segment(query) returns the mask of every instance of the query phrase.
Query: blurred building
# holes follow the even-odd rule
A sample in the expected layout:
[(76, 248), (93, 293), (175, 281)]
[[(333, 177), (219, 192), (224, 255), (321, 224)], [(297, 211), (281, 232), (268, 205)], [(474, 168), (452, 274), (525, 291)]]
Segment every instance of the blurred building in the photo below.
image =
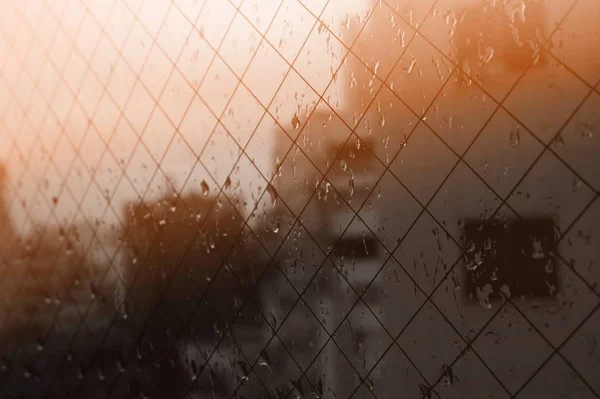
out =
[[(575, 327), (575, 321), (583, 318), (598, 299), (560, 259), (557, 239), (574, 217), (573, 206), (581, 210), (594, 193), (571, 191), (578, 179), (547, 153), (526, 179), (522, 177), (543, 148), (519, 122), (482, 90), (501, 94), (525, 69), (535, 80), (557, 68), (535, 44), (547, 34), (546, 11), (541, 2), (523, 2), (529, 7), (500, 20), (490, 14), (504, 12), (471, 5), (450, 15), (437, 8), (437, 19), (449, 21), (449, 29), (456, 29), (447, 56), (442, 55), (384, 5), (375, 7), (372, 17), (340, 71), (339, 79), (346, 79), (351, 108), (336, 111), (322, 102), (308, 119), (296, 114), (285, 129), (289, 135), (275, 145), (277, 159), (283, 160), (274, 185), (281, 200), (272, 216), (282, 228), (274, 242), (280, 246), (274, 261), (279, 267), (269, 282), (270, 304), (278, 330), (280, 354), (275, 368), (283, 386), (300, 368), (306, 377), (293, 382), (304, 390), (332, 392), (338, 397), (370, 397), (364, 390), (373, 390), (376, 397), (414, 397), (427, 394), (430, 385), (440, 381), (436, 392), (454, 391), (467, 398), (490, 383), (489, 394), (504, 392), (482, 362), (493, 364), (495, 374), (518, 388), (524, 371), (511, 371), (498, 364), (509, 349), (522, 370), (532, 370), (553, 353), (543, 336), (533, 334), (522, 313), (545, 335), (566, 337)], [(525, 104), (528, 95), (515, 93), (505, 105), (510, 109), (527, 109), (533, 116), (556, 112), (556, 103)], [(561, 151), (563, 137), (553, 137), (549, 122), (524, 118), (532, 131)], [(512, 299), (492, 326), (484, 326), (506, 297)], [(463, 79), (450, 60), (457, 60), (476, 82)], [(576, 96), (578, 88), (565, 86), (564, 97)], [(586, 305), (574, 307), (580, 289)], [(500, 205), (505, 197), (519, 215)], [(482, 333), (473, 348), (479, 355), (465, 348)], [(377, 90), (384, 78), (392, 88)], [(506, 337), (503, 346), (488, 337)], [(580, 152), (586, 143), (574, 140)], [(532, 356), (533, 345), (540, 351)]]
[[(209, 374), (204, 372), (204, 357), (218, 346), (222, 355), (230, 359), (242, 357), (232, 339), (244, 348), (252, 348), (262, 343), (260, 325), (261, 299), (254, 291), (254, 283), (267, 260), (260, 256), (259, 243), (245, 225), (240, 213), (224, 194), (215, 196), (204, 193), (192, 193), (181, 197), (171, 192), (156, 200), (129, 204), (123, 208), (128, 222), (124, 238), (129, 252), (125, 262), (127, 314), (133, 324), (142, 326), (149, 319), (148, 327), (137, 331), (144, 336), (142, 353), (146, 354), (148, 364), (161, 361), (164, 365), (156, 379), (164, 379), (167, 391), (173, 393), (173, 381), (168, 378), (188, 378), (179, 388), (184, 389), (197, 379), (209, 378)], [(211, 365), (214, 372), (218, 373), (226, 389), (233, 389), (244, 374), (234, 360), (235, 377), (230, 364)], [(195, 385), (196, 390), (206, 389), (205, 383), (199, 380)], [(175, 370), (168, 374), (169, 364), (176, 364)], [(240, 306), (248, 299), (246, 307)]]
[[(101, 363), (104, 354), (118, 352), (122, 343), (104, 339), (103, 334), (115, 315), (116, 308), (114, 298), (117, 278), (106, 259), (94, 256), (93, 233), (87, 224), (54, 226), (38, 225), (26, 236), (21, 236), (14, 231), (6, 204), (3, 196), (0, 200), (0, 212), (5, 240), (1, 249), (1, 265), (2, 275), (0, 297), (3, 307), (3, 315), (0, 330), (0, 356), (3, 366), (0, 395), (9, 397), (16, 394), (39, 396), (43, 392), (49, 394), (55, 389), (73, 388), (79, 381), (73, 378), (82, 364), (95, 360)], [(3, 168), (0, 172), (0, 191), (3, 191), (5, 174)], [(102, 353), (94, 352), (101, 344), (104, 348)], [(33, 379), (36, 383), (28, 384), (24, 382)], [(68, 350), (69, 360), (63, 357)]]

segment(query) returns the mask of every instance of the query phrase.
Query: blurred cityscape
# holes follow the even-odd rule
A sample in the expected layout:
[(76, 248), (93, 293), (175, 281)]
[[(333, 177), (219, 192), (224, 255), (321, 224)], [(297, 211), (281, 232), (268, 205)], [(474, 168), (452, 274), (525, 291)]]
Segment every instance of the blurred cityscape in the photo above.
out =
[[(0, 169), (0, 397), (13, 398), (310, 398), (405, 398), (599, 397), (600, 273), (597, 248), (599, 232), (598, 126), (599, 85), (572, 84), (573, 78), (544, 46), (554, 26), (549, 2), (528, 0), (515, 5), (467, 2), (451, 12), (435, 6), (429, 12), (453, 32), (447, 55), (436, 48), (436, 29), (424, 24), (417, 34), (401, 0), (372, 4), (364, 29), (357, 23), (346, 32), (352, 50), (333, 77), (343, 81), (343, 107), (322, 95), (317, 105), (301, 107), (284, 120), (258, 127), (272, 151), (263, 142), (262, 160), (240, 147), (235, 167), (225, 166), (225, 152), (213, 155), (215, 169), (188, 177), (185, 188), (167, 173), (152, 182), (152, 195), (134, 196), (114, 206), (119, 221), (107, 229), (102, 220), (17, 226), (11, 210), (30, 206), (19, 202), (19, 187), (3, 164)], [(549, 100), (540, 87), (561, 87), (562, 92)], [(49, 207), (63, 206), (59, 196), (49, 198)], [(510, 96), (523, 73), (522, 92)], [(258, 188), (243, 180), (257, 174)], [(321, 24), (319, 35), (332, 28)]]

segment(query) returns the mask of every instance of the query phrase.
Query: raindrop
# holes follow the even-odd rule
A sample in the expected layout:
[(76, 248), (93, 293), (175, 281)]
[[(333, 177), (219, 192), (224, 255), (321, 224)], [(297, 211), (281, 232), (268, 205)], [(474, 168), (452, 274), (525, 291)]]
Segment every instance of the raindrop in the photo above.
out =
[(491, 284), (487, 284), (482, 287), (477, 287), (477, 294), (480, 304), (483, 308), (488, 310), (492, 307), (489, 298), (493, 290)]
[(350, 81), (349, 88), (353, 88), (357, 86), (357, 83), (356, 78), (354, 74), (354, 72), (352, 72), (350, 76)]
[(406, 68), (406, 73), (407, 75), (411, 74), (417, 62), (415, 58), (412, 55), (411, 57), (411, 62), (407, 69)]
[(585, 138), (589, 139), (593, 138), (593, 129), (591, 125), (590, 124), (581, 122), (577, 126), (583, 138)]
[(271, 200), (272, 206), (273, 207), (275, 206), (277, 202), (278, 194), (275, 188), (272, 184), (269, 183), (266, 189), (269, 195)]
[(208, 185), (204, 179), (201, 183), (201, 185), (202, 195), (204, 196), (208, 195), (210, 190)]
[(519, 145), (520, 139), (520, 128), (518, 125), (515, 130), (511, 131), (510, 135), (509, 142), (512, 147), (516, 147)]
[(263, 350), (260, 351), (260, 361), (259, 365), (267, 368), (270, 370), (272, 370), (270, 366), (270, 359), (267, 353)]
[(445, 383), (445, 385), (449, 386), (454, 384), (455, 380), (455, 377), (452, 369), (451, 366), (447, 365), (443, 365), (442, 368), (442, 377), (444, 377)]
[(564, 146), (564, 140), (561, 134), (560, 133), (556, 135), (553, 141), (554, 145), (558, 148), (563, 148)]
[(362, 239), (366, 255), (369, 255), (369, 253), (366, 241), (366, 234), (367, 233), (363, 232)]
[(573, 185), (572, 189), (573, 193), (576, 193), (578, 190), (583, 184), (581, 180), (577, 179), (573, 181)]
[(297, 114), (294, 114), (291, 121), (292, 125), (294, 129), (298, 129), (300, 126), (300, 120)]
[(340, 160), (340, 167), (342, 171), (346, 172), (347, 168), (347, 161), (345, 159), (341, 159), (343, 160)]
[(503, 284), (500, 289), (501, 293), (506, 297), (509, 298), (511, 297), (510, 288), (505, 284)]
[(484, 63), (486, 63), (486, 64), (490, 62), (494, 56), (494, 48), (490, 46), (486, 48), (486, 52), (483, 59)]
[(541, 241), (538, 240), (534, 238), (533, 241), (533, 245), (532, 258), (538, 260), (536, 259), (541, 259), (545, 257)]
[(42, 351), (44, 348), (44, 343), (42, 339), (43, 338), (38, 338), (36, 346), (36, 348), (38, 351)]

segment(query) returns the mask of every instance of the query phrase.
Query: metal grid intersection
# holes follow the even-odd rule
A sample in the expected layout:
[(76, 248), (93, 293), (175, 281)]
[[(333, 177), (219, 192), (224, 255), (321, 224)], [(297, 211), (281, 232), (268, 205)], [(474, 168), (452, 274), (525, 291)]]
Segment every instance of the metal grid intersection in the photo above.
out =
[[(552, 354), (534, 371), (515, 393), (506, 387), (501, 378), (494, 372), (472, 346), (474, 342), (500, 313), (504, 306), (499, 306), (495, 312), (491, 313), (489, 319), (471, 339), (463, 336), (459, 329), (454, 326), (434, 301), (433, 296), (441, 286), (444, 280), (451, 276), (460, 258), (449, 269), (433, 290), (428, 294), (395, 257), (394, 254), (423, 213), (433, 218), (441, 229), (444, 230), (459, 248), (462, 248), (462, 244), (458, 242), (428, 208), (458, 165), (464, 165), (483, 182), (489, 191), (502, 200), (490, 217), (496, 217), (504, 206), (520, 217), (518, 212), (507, 201), (529, 174), (533, 170), (545, 153), (550, 153), (561, 161), (584, 185), (591, 189), (593, 195), (578, 213), (576, 217), (569, 223), (568, 227), (562, 231), (561, 241), (593, 205), (597, 199), (597, 190), (579, 174), (577, 170), (564, 161), (556, 149), (552, 148), (552, 145), (562, 139), (560, 135), (578, 111), (592, 95), (598, 94), (597, 85), (595, 87), (588, 85), (588, 94), (578, 102), (577, 106), (570, 116), (563, 124), (550, 142), (545, 142), (529, 129), (527, 132), (543, 146), (543, 149), (522, 175), (508, 195), (500, 195), (479, 173), (462, 158), (466, 155), (499, 109), (507, 113), (517, 121), (519, 119), (504, 106), (504, 102), (521, 81), (527, 72), (525, 70), (514, 83), (508, 92), (509, 92), (497, 101), (497, 105), (484, 124), (471, 141), (466, 150), (459, 153), (441, 137), (433, 126), (429, 126), (427, 121), (422, 115), (426, 115), (440, 95), (456, 69), (452, 60), (446, 58), (454, 66), (423, 113), (415, 112), (400, 97), (397, 99), (406, 105), (420, 121), (420, 124), (427, 125), (440, 141), (441, 140), (458, 159), (427, 202), (423, 203), (411, 191), (410, 188), (394, 175), (398, 182), (420, 206), (420, 212), (404, 235), (393, 248), (389, 248), (382, 242), (381, 245), (384, 246), (388, 254), (387, 259), (382, 265), (362, 293), (359, 293), (340, 271), (339, 275), (350, 287), (356, 295), (357, 299), (338, 326), (330, 333), (310, 307), (307, 307), (316, 321), (327, 334), (327, 341), (320, 349), (317, 355), (306, 369), (302, 370), (299, 380), (304, 379), (307, 372), (318, 359), (321, 353), (331, 341), (360, 378), (360, 384), (356, 386), (353, 394), (359, 392), (362, 386), (366, 386), (368, 389), (360, 392), (370, 392), (375, 397), (369, 385), (369, 376), (386, 354), (394, 346), (400, 350), (426, 383), (426, 390), (421, 393), (426, 396), (434, 395), (440, 397), (435, 387), (439, 387), (443, 376), (434, 381), (429, 381), (402, 347), (397, 340), (404, 331), (426, 306), (434, 308), (440, 314), (465, 344), (458, 357), (450, 365), (450, 368), (464, 356), (465, 353), (472, 352), (482, 363), (487, 370), (505, 391), (510, 396), (517, 396), (535, 377), (555, 355), (561, 358), (597, 398), (599, 395), (592, 386), (577, 369), (560, 351), (596, 311), (600, 302), (592, 310), (565, 339), (556, 347), (528, 317), (511, 298), (505, 299), (526, 320), (530, 327), (552, 348)], [(204, 42), (215, 52), (209, 64), (209, 66), (198, 84), (191, 83), (184, 74), (181, 74), (194, 93), (194, 98), (200, 99), (206, 106), (218, 123), (203, 147), (196, 155), (197, 163), (194, 167), (198, 166), (203, 168), (212, 180), (213, 186), (218, 187), (218, 198), (224, 198), (233, 205), (234, 202), (227, 193), (225, 185), (216, 183), (215, 179), (202, 159), (213, 134), (216, 134), (217, 128), (221, 128), (237, 145), (238, 158), (235, 161), (235, 165), (247, 161), (255, 167), (257, 171), (265, 182), (265, 189), (261, 191), (259, 200), (253, 206), (257, 211), (262, 198), (273, 194), (272, 182), (274, 178), (265, 176), (246, 152), (258, 129), (258, 123), (246, 143), (241, 145), (225, 126), (222, 121), (234, 94), (240, 87), (247, 89), (258, 102), (259, 100), (252, 91), (243, 81), (244, 76), (250, 67), (257, 53), (255, 51), (251, 56), (239, 80), (238, 78), (232, 93), (220, 114), (215, 114), (199, 92), (207, 76), (210, 67), (217, 59), (233, 71), (234, 69), (222, 58), (219, 52), (222, 50), (227, 34), (230, 31), (236, 16), (242, 17), (248, 24), (250, 24), (260, 36), (259, 46), (266, 42), (287, 63), (287, 70), (282, 81), (275, 93), (281, 90), (288, 75), (293, 72), (299, 76), (307, 86), (310, 87), (318, 100), (318, 104), (327, 104), (327, 100), (324, 97), (329, 87), (334, 81), (333, 77), (323, 92), (319, 94), (294, 66), (300, 56), (299, 50), (290, 64), (261, 31), (242, 11), (244, 3), (250, 0), (242, 0), (241, 2), (231, 2), (235, 12), (222, 36), (217, 47), (207, 41)], [(392, 257), (405, 273), (406, 277), (424, 294), (426, 299), (417, 310), (399, 334), (394, 335), (386, 327), (365, 301), (363, 301), (363, 296)], [(354, 309), (355, 307), (361, 301), (378, 321), (382, 328), (392, 340), (392, 342), (364, 377), (354, 366), (335, 339), (336, 332), (342, 327), (343, 323)], [(286, 283), (290, 285), (298, 297), (278, 327), (269, 322), (268, 318), (261, 313), (261, 315), (272, 333), (271, 337), (265, 346), (268, 347), (273, 338), (282, 341), (278, 334), (283, 325), (299, 302), (306, 304), (304, 297), (311, 283), (328, 261), (334, 261), (329, 249), (319, 247), (326, 258), (319, 266), (307, 284), (305, 289), (300, 292), (282, 271), (282, 275), (285, 276)], [(263, 274), (258, 279), (257, 286), (259, 286), (263, 276), (274, 263), (278, 270), (282, 270), (275, 260), (275, 258), (295, 226), (300, 226), (303, 230), (316, 244), (318, 240), (312, 236), (308, 229), (303, 228), (301, 218), (316, 193), (316, 189), (296, 216), (292, 210), (280, 196), (277, 198), (293, 216), (294, 223), (275, 251), (271, 251), (261, 243), (263, 249), (269, 255), (270, 259), (263, 271)], [(93, 20), (100, 28), (100, 34), (89, 60), (93, 59), (100, 43), (101, 37), (111, 42), (118, 53), (119, 57), (127, 63), (122, 53), (121, 47), (112, 41), (106, 29), (108, 22), (117, 5), (121, 3), (117, 1), (113, 3), (104, 24), (94, 16), (94, 10), (89, 8), (87, 4), (81, 3), (86, 13), (82, 16), (76, 32), (80, 32), (84, 25), (84, 19), (87, 16)], [(231, 338), (248, 364), (250, 365), (247, 375), (253, 374), (268, 392), (266, 385), (254, 371), (259, 359), (252, 361), (243, 354), (243, 345), (236, 341), (232, 330), (237, 317), (230, 321), (227, 330), (223, 332), (213, 351), (208, 355), (206, 363), (197, 374), (210, 370), (211, 367), (207, 362), (218, 350), (220, 343), (227, 338)], [(142, 139), (144, 131), (151, 121), (148, 119), (144, 124), (142, 131), (138, 132), (139, 136), (129, 159), (125, 164), (118, 165), (121, 168), (121, 173), (115, 186), (118, 186), (123, 179), (128, 182), (137, 197), (143, 200), (151, 195), (150, 189), (138, 193), (133, 183), (126, 173), (128, 166), (131, 163), (138, 146), (143, 147), (149, 154), (153, 154)], [(360, 120), (352, 126), (345, 122), (344, 118), (339, 115), (332, 106), (331, 110), (352, 132), (345, 140), (345, 144), (349, 143), (351, 139), (361, 139), (355, 131), (366, 114), (367, 111), (375, 101), (381, 89), (390, 89), (387, 82), (393, 71), (400, 61), (401, 55), (399, 55), (388, 75), (382, 80), (382, 83), (370, 102), (360, 113)], [(138, 19), (140, 11), (145, 6), (142, 1), (136, 9), (131, 4), (123, 3), (137, 22), (139, 23), (152, 42), (152, 44), (139, 70), (143, 70), (150, 57), (150, 49), (156, 48), (166, 54), (166, 52), (157, 41), (158, 34), (155, 36), (144, 26), (144, 23)], [(91, 247), (91, 241), (95, 240), (110, 262), (101, 282), (117, 260), (118, 252), (105, 249), (100, 239), (96, 237), (94, 223), (85, 219), (94, 235), (88, 246), (83, 249), (85, 253)], [(315, 19), (310, 32), (320, 28), (320, 19), (329, 6), (330, 7), (334, 0), (329, 0), (324, 3), (318, 14), (301, 3), (299, 3)], [(117, 102), (112, 96), (106, 84), (102, 83), (102, 79), (98, 77), (90, 61), (86, 61), (87, 74), (92, 75), (101, 86), (102, 95), (108, 97), (115, 105)], [(353, 218), (340, 235), (336, 243), (343, 237), (353, 220), (360, 220), (375, 238), (377, 236), (359, 214), (366, 204), (366, 199), (356, 211), (352, 210)], [(58, 218), (50, 201), (41, 193), (43, 179), (39, 180), (34, 198), (40, 198), (49, 210), (49, 218)], [(24, 116), (17, 130), (18, 131), (26, 126), (26, 124), (33, 125), (27, 115), (28, 104), (33, 97), (33, 92), (25, 105), (21, 104), (18, 100), (10, 103), (16, 105)], [(46, 110), (42, 119), (53, 118), (57, 120), (61, 119), (52, 108), (52, 100), (60, 86), (57, 84), (50, 99), (44, 100)], [(384, 169), (375, 185), (371, 189), (372, 192), (381, 181), (386, 173), (391, 173), (390, 167), (402, 149), (394, 155), (394, 158), (386, 163), (375, 154), (373, 149), (373, 155)], [(290, 134), (285, 126), (280, 124), (276, 116), (272, 115), (271, 107), (275, 100), (274, 95), (266, 106), (260, 104), (264, 110), (261, 118), (272, 118), (286, 134)], [(293, 143), (282, 160), (282, 164), (293, 150), (302, 152), (316, 169), (316, 164), (310, 159), (310, 154), (306, 154), (298, 144), (299, 136), (295, 137), (293, 135), (289, 137)], [(19, 146), (14, 136), (11, 138), (11, 150), (15, 151), (24, 162), (23, 176), (28, 170), (28, 160), (32, 154), (21, 154)], [(420, 24), (415, 29), (403, 52), (407, 52), (412, 41), (418, 34), (443, 55), (444, 53), (420, 31), (423, 24)], [(351, 54), (359, 58), (353, 51), (354, 44), (358, 41), (364, 28), (372, 14), (371, 12), (362, 25), (356, 37), (350, 46), (345, 47), (343, 59)], [(164, 172), (161, 170), (161, 165), (168, 153), (165, 151), (160, 159), (153, 159), (157, 167), (149, 182), (154, 182), (158, 178), (164, 178)], [(151, 114), (159, 110), (169, 119), (169, 115), (161, 108), (160, 99), (162, 99), (166, 89), (166, 85), (161, 88), (157, 99), (153, 99)], [(185, 118), (182, 118), (178, 123), (170, 121), (176, 132), (168, 141), (167, 148), (170, 147), (176, 136), (185, 142), (191, 148), (193, 147), (186, 141), (186, 138), (179, 134), (180, 126)], [(547, 48), (552, 37), (560, 29), (560, 25), (569, 15), (578, 2), (574, 1), (559, 23), (552, 31), (543, 47)], [(117, 123), (103, 146), (102, 160), (106, 153), (116, 159), (110, 146), (113, 136), (119, 127)], [(59, 194), (62, 202), (65, 195), (71, 196), (71, 199), (80, 213), (83, 214), (81, 203), (72, 198), (74, 195), (66, 184), (61, 189)], [(203, 33), (197, 28), (196, 23), (200, 19), (205, 5), (209, 3), (205, 1), (198, 12), (194, 21), (187, 21), (191, 23), (192, 29), (188, 35), (203, 35)], [(160, 305), (156, 307), (142, 325), (138, 340), (141, 340), (144, 330), (151, 327), (154, 314), (160, 310)], [(133, 90), (129, 94), (122, 110), (119, 106), (116, 106), (119, 109), (119, 119), (132, 126), (125, 114), (125, 108), (129, 106), (129, 99), (133, 96)], [(74, 100), (64, 119), (67, 119), (79, 101), (82, 85), (72, 93)], [(23, 68), (16, 80), (18, 81), (22, 75), (27, 75), (33, 82), (35, 90), (39, 86), (39, 77), (31, 76), (27, 68)], [(67, 134), (60, 135), (67, 139), (77, 155), (81, 152), (84, 139), (80, 143), (74, 143)], [(337, 157), (319, 178), (318, 188), (327, 179), (326, 177), (335, 164), (340, 160)], [(593, 283), (589, 282), (574, 269), (571, 269), (589, 289), (590, 288), (598, 299), (600, 295), (595, 291)], [(289, 3), (289, 1), (279, 1), (266, 30), (263, 31), (268, 32), (279, 11), (284, 3)], [(100, 192), (102, 189), (96, 180), (92, 178), (80, 200), (83, 200), (92, 186), (96, 187)], [(204, 297), (210, 289), (213, 278), (198, 301), (197, 306), (207, 303), (216, 312), (214, 305), (206, 302)], [(110, 198), (116, 193), (113, 189), (103, 213), (104, 216), (108, 213), (117, 214), (116, 210), (112, 208)], [(59, 77), (64, 85), (68, 86), (67, 79), (62, 76), (65, 65), (52, 65), (59, 72)], [(183, 327), (176, 336), (175, 341), (179, 340), (185, 330), (187, 324), (191, 321), (196, 310), (192, 311)], [(147, 87), (143, 80), (137, 75), (135, 86), (140, 85), (147, 93), (152, 93), (152, 90)], [(67, 1), (58, 16), (52, 16), (60, 23), (70, 4)], [(244, 229), (248, 229), (255, 238), (258, 235), (254, 233), (248, 223), (252, 215), (246, 217), (240, 215), (244, 220)], [(176, 2), (168, 6), (166, 13), (172, 8), (179, 10), (185, 19), (189, 18)], [(434, 1), (421, 21), (424, 21), (432, 15), (436, 6)], [(98, 100), (94, 112), (89, 117), (90, 126), (94, 125), (94, 117), (100, 106), (101, 100)], [(34, 39), (30, 43), (30, 48), (36, 37), (35, 29), (32, 29), (25, 17), (22, 17), (23, 24), (33, 32)], [(42, 174), (43, 177), (50, 167), (59, 168), (54, 165), (53, 157), (50, 156), (44, 172)], [(108, 336), (113, 325), (118, 322), (118, 316), (113, 319), (109, 327), (104, 331), (104, 338)], [(75, 171), (73, 169), (75, 165), (74, 161), (70, 165), (66, 175), (61, 177), (65, 180)], [(86, 322), (87, 312), (81, 316), (80, 328), (88, 328)], [(346, 206), (351, 207), (334, 186), (331, 187)], [(170, 61), (172, 65), (169, 76), (176, 71), (180, 72), (176, 63)], [(12, 43), (10, 35), (2, 31), (4, 41), (10, 44)], [(227, 255), (214, 275), (219, 274), (226, 264)], [(231, 395), (233, 398), (244, 385), (243, 381), (240, 383)], [(242, 302), (240, 309), (252, 301), (250, 292), (245, 301)], [(417, 124), (404, 140), (408, 143), (412, 135), (417, 130)], [(298, 130), (301, 132), (312, 116), (309, 115)], [(486, 92), (485, 88), (475, 83), (488, 98), (495, 98)], [(44, 7), (43, 12), (39, 12), (39, 18), (41, 19), (45, 12), (50, 12), (51, 7)], [(133, 29), (133, 23), (122, 43), (126, 43)], [(47, 52), (44, 54), (49, 63), (53, 63), (51, 55)], [(231, 271), (237, 282), (242, 286), (244, 286), (234, 271)], [(404, 20), (404, 16), (396, 12), (397, 17), (410, 25), (409, 21)], [(189, 175), (179, 192), (180, 194), (188, 184)], [(181, 262), (170, 277), (172, 280), (179, 270)], [(564, 68), (577, 77), (577, 74), (565, 64)], [(131, 358), (135, 355), (135, 343), (128, 357)], [(308, 42), (310, 34), (307, 34), (302, 46), (302, 49)], [(42, 131), (36, 131), (38, 137), (35, 140), (44, 141), (41, 139)], [(130, 285), (134, 285), (141, 269), (136, 274)], [(69, 348), (77, 337), (78, 332), (71, 338)], [(155, 32), (161, 32), (167, 18)], [(342, 67), (342, 63), (339, 64), (334, 75), (337, 75)], [(283, 345), (288, 354), (293, 358), (292, 352)], [(11, 51), (18, 53), (16, 46), (11, 46)], [(191, 109), (192, 102), (190, 102), (184, 115)], [(183, 48), (181, 49), (177, 58), (179, 59), (183, 55)], [(68, 51), (81, 51), (74, 46)], [(89, 175), (94, 176), (94, 170), (88, 170)], [(191, 385), (184, 394), (184, 397), (193, 387)], [(102, 344), (97, 349), (98, 354), (102, 350)], [(111, 384), (116, 385), (118, 383), (118, 377)], [(36, 3), (32, 0), (26, 3), (25, 9), (28, 4)], [(12, 97), (19, 97), (11, 90)], [(562, 259), (566, 265), (570, 263), (566, 259)], [(127, 226), (123, 225), (119, 227), (126, 230)], [(239, 238), (244, 230), (240, 231), (237, 237)], [(162, 294), (162, 298), (168, 289), (168, 286)], [(134, 72), (135, 67), (127, 66)], [(235, 166), (231, 170), (230, 175), (235, 171)], [(315, 111), (316, 105), (311, 112), (311, 114)], [(334, 32), (327, 33), (335, 36)], [(9, 254), (9, 261), (13, 254)], [(15, 191), (19, 192), (18, 185)], [(8, 107), (4, 114), (7, 115)], [(45, 282), (42, 282), (40, 285), (43, 286)], [(297, 362), (296, 366), (301, 368)], [(345, 46), (342, 40), (340, 43)], [(27, 54), (32, 50), (28, 49)], [(55, 312), (58, 315), (59, 309)], [(563, 63), (557, 59), (555, 61)], [(211, 211), (215, 203), (212, 204)], [(233, 246), (229, 252), (233, 251)], [(113, 271), (118, 276), (118, 272)], [(52, 330), (47, 333), (52, 334)], [(291, 391), (287, 395), (289, 397)]]

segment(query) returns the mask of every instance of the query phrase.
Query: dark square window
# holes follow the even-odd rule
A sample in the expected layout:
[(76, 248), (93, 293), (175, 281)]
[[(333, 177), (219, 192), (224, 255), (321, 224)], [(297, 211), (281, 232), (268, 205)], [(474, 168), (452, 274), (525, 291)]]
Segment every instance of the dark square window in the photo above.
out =
[(533, 298), (553, 297), (557, 295), (559, 290), (557, 268), (555, 257), (556, 244), (555, 225), (552, 218), (539, 218), (512, 221), (508, 222), (471, 220), (466, 222), (464, 227), (466, 279), (466, 290), (469, 299), (480, 300), (483, 293), (488, 300), (498, 300), (506, 296)]

